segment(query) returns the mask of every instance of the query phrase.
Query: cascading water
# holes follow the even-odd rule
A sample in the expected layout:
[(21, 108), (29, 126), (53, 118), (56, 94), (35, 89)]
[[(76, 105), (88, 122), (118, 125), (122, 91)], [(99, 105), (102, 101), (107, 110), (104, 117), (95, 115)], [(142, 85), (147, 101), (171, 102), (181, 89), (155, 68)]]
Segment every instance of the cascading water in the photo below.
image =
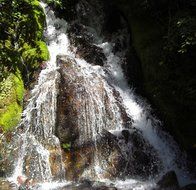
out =
[[(79, 141), (82, 145), (91, 138), (94, 140), (95, 146), (93, 167), (95, 171), (95, 176), (93, 176), (91, 167), (87, 167), (82, 174), (83, 177), (93, 179), (104, 179), (103, 172), (108, 169), (108, 159), (106, 162), (101, 154), (107, 154), (107, 151), (100, 150), (99, 139), (103, 137), (105, 129), (115, 136), (113, 136), (122, 156), (125, 161), (124, 170), (129, 170), (131, 169), (131, 163), (136, 165), (134, 152), (137, 147), (132, 141), (126, 142), (124, 135), (131, 139), (136, 134), (137, 138), (145, 143), (140, 147), (145, 155), (152, 158), (149, 162), (150, 167), (143, 165), (144, 175), (148, 172), (148, 179), (158, 179), (165, 173), (171, 170), (175, 170), (181, 184), (186, 184), (189, 177), (186, 171), (185, 156), (180, 151), (173, 139), (165, 132), (161, 130), (161, 122), (152, 116), (150, 106), (134, 94), (134, 91), (129, 89), (126, 79), (123, 72), (122, 65), (124, 61), (129, 42), (128, 35), (128, 30), (124, 26), (114, 34), (110, 34), (109, 41), (106, 41), (107, 37), (102, 34), (104, 20), (103, 6), (99, 1), (93, 2), (82, 0), (77, 5), (77, 11), (78, 17), (71, 25), (69, 32), (70, 39), (76, 57), (82, 57), (88, 61), (78, 58), (74, 58), (76, 63), (72, 63), (74, 68), (79, 71), (74, 73), (74, 76), (79, 78), (80, 74), (84, 78), (79, 81), (76, 79), (68, 81), (71, 83), (79, 82), (83, 93), (77, 91), (80, 100), (79, 105), (83, 104), (79, 112), (75, 118), (78, 122), (79, 129), (78, 136), (75, 141), (76, 145)], [(105, 55), (106, 59), (102, 59), (103, 63), (98, 59), (91, 58), (97, 56), (92, 53), (94, 50), (102, 56), (101, 51)], [(136, 171), (130, 174), (126, 171), (125, 173), (136, 178), (140, 177), (136, 172), (142, 175), (141, 168), (137, 168)], [(87, 40), (87, 53), (85, 53), (85, 44), (81, 39)], [(65, 75), (68, 78), (73, 78), (73, 73)], [(111, 113), (108, 116), (107, 111), (108, 106)], [(105, 97), (109, 97), (109, 100), (106, 104)], [(120, 48), (116, 47), (117, 42)], [(91, 53), (91, 57), (87, 56)], [(152, 175), (153, 172), (157, 174)], [(178, 158), (180, 156), (180, 162)]]
[[(58, 90), (58, 83), (59, 77), (58, 68), (56, 64), (56, 56), (59, 54), (68, 52), (68, 40), (66, 35), (65, 35), (67, 24), (64, 20), (56, 19), (52, 10), (49, 9), (44, 3), (40, 3), (47, 15), (47, 28), (45, 32), (45, 35), (47, 39), (49, 54), (50, 52), (50, 60), (43, 65), (44, 69), (40, 73), (37, 83), (31, 93), (31, 97), (27, 106), (23, 113), (23, 118), (18, 130), (20, 133), (15, 143), (20, 147), (18, 151), (18, 156), (13, 174), (9, 179), (16, 182), (17, 176), (25, 176), (37, 183), (57, 181), (65, 181), (65, 171), (62, 164), (62, 154), (59, 139), (55, 136), (56, 114), (56, 105)], [(58, 30), (56, 30), (55, 25), (58, 25)]]
[[(61, 143), (68, 142), (64, 140), (68, 138), (77, 154), (90, 159), (84, 164), (83, 158), (77, 162), (77, 158), (74, 153), (74, 166), (71, 165), (72, 168), (78, 167), (74, 175), (81, 175), (77, 178), (82, 178), (107, 182), (108, 178), (120, 189), (150, 189), (155, 184), (153, 179), (157, 180), (166, 172), (174, 169), (183, 185), (187, 179), (183, 165), (183, 158), (181, 164), (180, 170), (177, 163), (177, 158), (180, 154), (177, 146), (170, 136), (161, 130), (161, 123), (150, 114), (150, 107), (145, 102), (135, 95), (133, 91), (129, 89), (122, 67), (129, 44), (128, 32), (124, 23), (122, 28), (110, 36), (108, 41), (107, 37), (101, 34), (105, 16), (103, 10), (103, 6), (97, 1), (95, 3), (99, 9), (94, 8), (88, 1), (82, 0), (77, 5), (78, 18), (74, 22), (69, 25), (69, 32), (67, 32), (68, 25), (65, 20), (56, 18), (53, 11), (44, 3), (40, 3), (44, 10), (46, 15), (47, 28), (45, 34), (47, 41), (50, 54), (50, 61), (47, 62), (39, 76), (38, 83), (32, 91), (32, 95), (24, 112), (22, 121), (19, 127), (16, 142), (16, 146), (18, 146), (18, 156), (13, 174), (10, 180), (16, 181), (17, 176), (24, 175), (32, 179), (37, 183), (59, 181), (63, 181), (69, 173), (71, 169), (67, 169), (65, 165), (66, 160), (62, 155), (59, 139)], [(77, 40), (85, 39), (86, 35), (90, 43), (82, 42), (84, 44), (75, 45)], [(70, 31), (73, 23), (75, 33), (79, 30), (79, 34), (75, 34)], [(86, 54), (84, 48), (89, 48), (89, 52)], [(90, 52), (95, 52), (89, 57)], [(119, 179), (127, 179), (125, 182)], [(90, 156), (85, 155), (87, 151)], [(91, 64), (98, 62), (98, 65)], [(44, 190), (52, 187), (47, 188), (45, 185)], [(54, 188), (59, 189), (55, 185)], [(55, 134), (60, 138), (58, 139)]]

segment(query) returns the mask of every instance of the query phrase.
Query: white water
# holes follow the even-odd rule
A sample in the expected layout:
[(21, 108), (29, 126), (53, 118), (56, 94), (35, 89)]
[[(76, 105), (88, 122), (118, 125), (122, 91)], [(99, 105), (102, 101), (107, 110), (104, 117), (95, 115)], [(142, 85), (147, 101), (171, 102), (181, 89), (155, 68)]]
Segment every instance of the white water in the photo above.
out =
[[(134, 121), (133, 126), (138, 129), (142, 132), (144, 138), (154, 147), (158, 154), (164, 167), (158, 177), (158, 179), (164, 174), (169, 171), (174, 170), (176, 173), (181, 186), (191, 182), (189, 174), (186, 170), (184, 163), (185, 161), (185, 157), (180, 151), (177, 145), (173, 139), (165, 132), (161, 128), (162, 126), (160, 121), (158, 119), (154, 118), (149, 114), (151, 110), (149, 106), (134, 94), (134, 92), (129, 88), (125, 78), (123, 74), (122, 68), (120, 66), (120, 61), (121, 61), (119, 57), (114, 55), (110, 49), (111, 44), (107, 43), (102, 43), (104, 44), (99, 44), (99, 47), (103, 47), (104, 52), (107, 56), (107, 61), (106, 66), (110, 71), (115, 81), (113, 85), (118, 92), (120, 92), (123, 102), (125, 108), (127, 113)], [(156, 179), (151, 179), (151, 181), (145, 182), (141, 182), (137, 180), (132, 179), (128, 179), (124, 181), (118, 180), (120, 181), (115, 181), (116, 187), (120, 189), (129, 189), (130, 187), (136, 190), (140, 190), (150, 189), (154, 187)], [(111, 131), (111, 132), (115, 134), (115, 131)], [(180, 164), (178, 163), (180, 159)]]
[[(17, 141), (22, 145), (18, 152), (18, 159), (15, 164), (15, 169), (12, 176), (8, 179), (16, 183), (17, 183), (17, 177), (20, 176), (26, 177), (34, 180), (34, 182), (41, 182), (44, 184), (39, 184), (39, 189), (54, 189), (58, 187), (62, 186), (66, 184), (66, 182), (62, 183), (58, 183), (58, 181), (65, 181), (64, 169), (62, 165), (62, 157), (60, 162), (54, 164), (58, 164), (58, 172), (54, 175), (52, 171), (51, 165), (50, 150), (56, 151), (56, 156), (61, 156), (61, 151), (60, 144), (58, 138), (54, 134), (55, 130), (56, 118), (56, 106), (58, 90), (58, 83), (59, 77), (58, 68), (56, 64), (56, 56), (60, 54), (64, 54), (68, 53), (68, 47), (69, 43), (66, 33), (67, 24), (64, 20), (56, 19), (52, 10), (48, 9), (45, 3), (40, 3), (44, 10), (47, 15), (47, 27), (45, 35), (47, 39), (48, 43), (48, 48), (50, 55), (50, 60), (42, 66), (45, 67), (40, 73), (37, 84), (34, 88), (31, 93), (31, 97), (27, 106), (23, 113), (23, 119), (20, 125), (24, 127), (24, 133), (22, 133)], [(54, 27), (58, 25), (58, 30)]]
[[(96, 141), (97, 136), (104, 129), (110, 130), (114, 134), (122, 129), (122, 119), (119, 113), (119, 109), (112, 91), (113, 87), (119, 93), (126, 112), (134, 121), (133, 126), (141, 131), (145, 139), (156, 149), (164, 167), (159, 177), (164, 173), (171, 170), (175, 170), (182, 185), (187, 183), (188, 177), (184, 169), (180, 169), (176, 163), (179, 154), (178, 149), (171, 137), (159, 129), (161, 126), (160, 121), (150, 115), (150, 107), (140, 100), (136, 102), (136, 96), (133, 91), (129, 89), (121, 67), (121, 63), (123, 55), (113, 55), (112, 50), (113, 43), (103, 42), (102, 37), (97, 37), (97, 46), (102, 48), (108, 60), (103, 67), (91, 65), (82, 59), (76, 58), (75, 54), (69, 50), (69, 40), (66, 33), (67, 25), (66, 21), (54, 17), (54, 12), (48, 9), (45, 3), (40, 3), (44, 9), (46, 14), (47, 28), (45, 36), (48, 42), (48, 47), (50, 54), (50, 60), (46, 64), (46, 68), (41, 71), (38, 81), (38, 83), (32, 91), (32, 96), (27, 107), (24, 112), (22, 124), (26, 130), (21, 136), (23, 143), (19, 153), (19, 157), (11, 180), (16, 182), (17, 176), (21, 175), (25, 176), (24, 169), (25, 165), (24, 160), (27, 155), (35, 154), (35, 161), (32, 166), (33, 168), (31, 177), (44, 182), (39, 188), (44, 190), (53, 189), (63, 186), (65, 183), (54, 182), (54, 176), (52, 175), (49, 150), (47, 149), (49, 142), (60, 152), (59, 140), (54, 135), (56, 116), (56, 102), (58, 91), (59, 69), (56, 65), (56, 56), (60, 54), (64, 55), (68, 55), (73, 58), (81, 69), (80, 75), (85, 78), (86, 86), (86, 93), (88, 96), (88, 107), (86, 108), (91, 115), (81, 123), (81, 129), (79, 142), (83, 143), (83, 139), (87, 137), (92, 138)], [(134, 179), (128, 179), (124, 181), (119, 180), (114, 182), (117, 188), (122, 189), (126, 189), (143, 190), (152, 188), (154, 185), (154, 180), (150, 180), (146, 182), (142, 182)], [(100, 83), (105, 91), (102, 95), (106, 94), (110, 99), (110, 110), (115, 117), (111, 122), (99, 117), (99, 115), (106, 115), (105, 111), (102, 108), (106, 105), (103, 105), (103, 98), (96, 93)], [(102, 167), (100, 163), (98, 150), (95, 154), (94, 169), (98, 180), (107, 181), (101, 177)], [(98, 81), (93, 80), (95, 75), (100, 79)], [(63, 166), (60, 166), (60, 173), (63, 172)], [(81, 110), (81, 114), (85, 114), (86, 110)], [(63, 173), (59, 179), (63, 181)], [(91, 175), (87, 172), (84, 176)], [(81, 115), (81, 118), (85, 118), (85, 115)]]
[[(91, 26), (91, 24), (94, 28), (95, 22), (99, 27), (100, 21), (101, 16), (95, 15), (99, 18), (93, 17), (94, 23), (90, 23), (87, 27), (90, 34), (91, 32), (96, 42), (95, 43), (97, 46), (102, 48), (104, 53), (107, 57), (107, 61), (104, 65), (104, 67), (96, 66), (92, 66), (84, 61), (78, 60), (77, 61), (78, 64), (82, 65), (86, 75), (90, 74), (94, 72), (99, 75), (106, 79), (106, 83), (110, 83), (111, 86), (115, 88), (117, 92), (119, 92), (122, 99), (122, 102), (127, 113), (133, 120), (133, 127), (134, 127), (142, 132), (143, 136), (153, 147), (156, 150), (163, 165), (162, 170), (158, 177), (159, 178), (165, 173), (172, 170), (176, 172), (178, 179), (181, 185), (184, 185), (191, 182), (189, 174), (186, 170), (185, 157), (180, 151), (177, 145), (173, 139), (165, 132), (161, 129), (162, 125), (160, 121), (156, 118), (151, 115), (151, 109), (149, 105), (135, 95), (133, 90), (129, 89), (125, 76), (121, 67), (121, 63), (123, 59), (124, 52), (119, 53), (115, 55), (112, 51), (113, 43), (111, 42), (105, 42), (100, 35), (100, 29), (97, 33)], [(78, 12), (79, 16), (81, 14), (85, 15), (86, 13), (90, 19), (90, 17), (88, 14), (89, 8), (87, 11), (82, 9), (83, 5), (81, 2), (81, 8), (78, 4), (78, 10), (83, 10)], [(117, 132), (122, 129), (122, 125), (117, 124), (117, 126), (110, 130), (113, 133)], [(127, 183), (132, 187), (133, 180), (127, 179)], [(101, 169), (99, 165), (96, 166), (97, 171), (101, 173)], [(145, 185), (138, 189), (146, 189)], [(122, 182), (118, 181), (117, 186), (122, 184)], [(111, 89), (106, 84), (105, 89)], [(152, 179), (151, 184), (155, 183)], [(86, 7), (86, 1), (83, 1)], [(94, 8), (90, 6), (90, 10)], [(95, 16), (93, 13), (91, 16)], [(121, 38), (120, 34), (118, 37)], [(103, 71), (107, 70), (107, 72)], [(96, 136), (96, 132), (94, 136)]]

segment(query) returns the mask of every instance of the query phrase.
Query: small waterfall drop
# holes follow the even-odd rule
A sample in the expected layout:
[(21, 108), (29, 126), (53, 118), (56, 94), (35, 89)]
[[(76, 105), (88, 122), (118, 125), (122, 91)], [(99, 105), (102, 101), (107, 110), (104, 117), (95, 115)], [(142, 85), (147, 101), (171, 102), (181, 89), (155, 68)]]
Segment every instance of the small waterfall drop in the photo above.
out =
[(25, 176), (28, 178), (33, 180), (38, 183), (57, 181), (65, 181), (65, 171), (62, 162), (62, 154), (59, 139), (55, 135), (57, 97), (58, 91), (58, 81), (60, 77), (56, 63), (56, 56), (59, 54), (66, 54), (68, 51), (68, 39), (65, 34), (67, 26), (67, 23), (63, 20), (55, 18), (54, 13), (47, 5), (41, 2), (40, 4), (43, 8), (47, 16), (47, 27), (45, 33), (48, 45), (48, 49), (50, 54), (50, 60), (43, 64), (44, 69), (40, 72), (38, 81), (31, 93), (31, 97), (26, 108), (23, 113), (23, 118), (18, 130), (19, 134), (15, 142), (18, 146), (18, 156), (13, 174), (9, 179), (16, 182), (17, 176)]
[[(17, 176), (25, 176), (32, 179), (37, 183), (46, 183), (41, 189), (58, 189), (59, 182), (64, 182), (74, 168), (78, 169), (72, 172), (72, 179), (88, 179), (94, 181), (102, 181), (106, 183), (113, 183), (118, 189), (151, 189), (156, 181), (165, 173), (171, 170), (175, 171), (181, 183), (185, 184), (188, 179), (184, 165), (183, 155), (174, 141), (167, 133), (161, 130), (161, 122), (152, 116), (150, 106), (137, 96), (129, 87), (122, 68), (129, 44), (129, 36), (126, 26), (107, 37), (101, 34), (104, 16), (101, 3), (98, 11), (87, 0), (81, 0), (77, 5), (76, 10), (79, 15), (76, 20), (69, 24), (63, 19), (56, 18), (53, 11), (44, 3), (40, 3), (45, 12), (47, 27), (45, 35), (50, 55), (50, 60), (44, 64), (37, 83), (31, 93), (31, 97), (26, 108), (23, 113), (23, 118), (18, 130), (15, 141), (18, 153), (14, 171), (10, 180), (16, 182)], [(70, 143), (72, 150), (62, 152), (60, 144)], [(73, 159), (69, 162), (65, 155), (65, 152)], [(80, 39), (87, 37), (90, 42), (86, 43)], [(178, 155), (183, 156), (178, 164)], [(75, 33), (71, 31), (73, 26)]]

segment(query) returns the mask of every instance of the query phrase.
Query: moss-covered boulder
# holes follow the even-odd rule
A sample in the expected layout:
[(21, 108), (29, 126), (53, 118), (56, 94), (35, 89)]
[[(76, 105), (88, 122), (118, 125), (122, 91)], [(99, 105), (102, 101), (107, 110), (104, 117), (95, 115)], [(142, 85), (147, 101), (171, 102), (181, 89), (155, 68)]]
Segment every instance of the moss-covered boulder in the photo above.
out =
[(43, 34), (45, 26), (45, 15), (43, 10), (38, 0), (1, 0), (0, 13), (1, 20), (0, 27), (0, 72), (0, 81), (5, 77), (11, 72), (15, 72), (18, 70), (20, 70), (23, 79), (26, 85), (29, 84), (34, 72), (38, 69), (42, 61), (45, 61), (49, 59), (49, 55), (46, 44), (43, 39)]
[(12, 129), (18, 124), (21, 118), (22, 108), (23, 103), (24, 85), (20, 74), (19, 72), (16, 74), (11, 74), (0, 83), (0, 126), (3, 130), (4, 131), (8, 131)]

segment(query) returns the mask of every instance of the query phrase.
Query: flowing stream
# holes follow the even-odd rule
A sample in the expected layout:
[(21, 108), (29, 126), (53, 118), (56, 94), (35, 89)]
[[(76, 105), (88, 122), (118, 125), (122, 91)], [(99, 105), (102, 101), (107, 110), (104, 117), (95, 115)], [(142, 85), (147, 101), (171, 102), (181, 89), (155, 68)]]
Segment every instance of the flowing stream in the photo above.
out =
[[(74, 81), (74, 77), (78, 77), (82, 82), (78, 84), (74, 84), (78, 92), (77, 97), (80, 107), (79, 113), (75, 118), (78, 128), (78, 136), (74, 146), (81, 146), (87, 142), (94, 142), (93, 164), (89, 167), (85, 169), (81, 176), (86, 179), (105, 182), (107, 184), (113, 183), (118, 189), (150, 189), (163, 174), (171, 170), (175, 171), (181, 184), (186, 184), (189, 178), (186, 172), (184, 158), (178, 147), (171, 137), (161, 129), (162, 126), (160, 121), (152, 116), (150, 106), (130, 89), (123, 72), (122, 65), (129, 43), (128, 32), (125, 28), (112, 36), (110, 41), (105, 40), (99, 29), (103, 19), (102, 14), (98, 16), (91, 15), (92, 21), (86, 26), (88, 35), (93, 36), (93, 46), (101, 49), (106, 59), (103, 61), (104, 65), (93, 65), (77, 54), (77, 48), (70, 44), (70, 40), (67, 33), (68, 23), (64, 20), (55, 17), (54, 13), (46, 4), (41, 2), (40, 4), (45, 11), (47, 27), (45, 32), (45, 36), (50, 54), (50, 59), (46, 64), (40, 74), (37, 83), (31, 93), (31, 97), (26, 108), (23, 113), (23, 118), (19, 128), (23, 128), (16, 141), (18, 154), (15, 164), (15, 168), (12, 175), (9, 180), (17, 182), (17, 176), (26, 176), (32, 179), (40, 185), (39, 189), (59, 189), (66, 184), (66, 174), (70, 171), (65, 171), (60, 143), (59, 139), (55, 136), (56, 132), (57, 104), (57, 97), (59, 93), (60, 73), (61, 66), (57, 64), (56, 59), (57, 55), (67, 56), (73, 61), (74, 75), (67, 70), (67, 80), (70, 80), (70, 85)], [(103, 153), (100, 149), (99, 142), (100, 137), (102, 138), (105, 131), (113, 137), (116, 142), (124, 163), (122, 175), (124, 175), (122, 180), (119, 175), (113, 179), (109, 179), (103, 175), (104, 171), (108, 169), (108, 164), (104, 162)], [(148, 156), (152, 157), (149, 162), (153, 162), (144, 174), (145, 180), (137, 174), (138, 169), (134, 169), (132, 162), (137, 163), (133, 155), (137, 148), (135, 144), (130, 140), (126, 140), (124, 133), (127, 133), (129, 139), (133, 138), (134, 133), (144, 144), (140, 143), (140, 148), (142, 147)], [(99, 10), (93, 12), (95, 8), (90, 7), (86, 11), (85, 7), (90, 5), (85, 1), (81, 1), (77, 6), (78, 14), (88, 15), (88, 10), (92, 8), (92, 14), (99, 14)], [(114, 51), (116, 40), (122, 44), (125, 37), (127, 42), (125, 50)], [(81, 15), (76, 22), (83, 22)], [(151, 175), (156, 169), (156, 175)], [(130, 173), (131, 167), (134, 172)], [(150, 173), (147, 178), (146, 173)]]
[[(31, 93), (31, 97), (27, 106), (23, 113), (23, 118), (19, 127), (23, 129), (19, 136), (16, 143), (19, 145), (18, 156), (13, 174), (13, 175), (8, 179), (17, 183), (17, 176), (25, 176), (31, 179), (38, 183), (46, 183), (46, 186), (50, 187), (54, 186), (49, 183), (57, 181), (60, 182), (65, 181), (65, 171), (62, 164), (62, 155), (59, 139), (54, 135), (55, 131), (56, 117), (56, 106), (58, 90), (58, 83), (59, 77), (58, 68), (56, 64), (56, 56), (60, 54), (66, 54), (68, 51), (68, 40), (65, 34), (67, 25), (65, 21), (55, 18), (52, 10), (46, 9), (46, 4), (40, 2), (40, 4), (47, 13), (47, 28), (45, 32), (45, 35), (47, 39), (49, 54), (50, 52), (50, 60), (42, 66), (45, 67), (40, 73), (37, 83)], [(61, 25), (61, 29), (57, 31), (54, 25), (57, 24)], [(53, 161), (57, 168), (53, 169), (51, 167)], [(54, 187), (59, 185), (57, 182)]]

